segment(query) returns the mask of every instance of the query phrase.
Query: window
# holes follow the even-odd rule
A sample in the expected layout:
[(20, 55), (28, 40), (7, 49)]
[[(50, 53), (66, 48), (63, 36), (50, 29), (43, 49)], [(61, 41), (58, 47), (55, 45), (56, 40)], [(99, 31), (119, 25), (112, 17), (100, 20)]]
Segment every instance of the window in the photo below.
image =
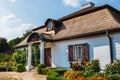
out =
[(47, 26), (48, 26), (48, 30), (52, 30), (53, 26), (53, 23), (51, 22), (49, 22)]
[(88, 57), (89, 53), (88, 49), (89, 50), (88, 48), (88, 44), (86, 43), (84, 44), (70, 45), (68, 46), (69, 60), (69, 61), (73, 61), (82, 60), (80, 61), (84, 60), (88, 61), (89, 55)]
[(82, 45), (76, 45), (74, 46), (73, 47), (73, 54), (74, 52), (73, 56), (73, 60), (82, 60), (83, 58)]

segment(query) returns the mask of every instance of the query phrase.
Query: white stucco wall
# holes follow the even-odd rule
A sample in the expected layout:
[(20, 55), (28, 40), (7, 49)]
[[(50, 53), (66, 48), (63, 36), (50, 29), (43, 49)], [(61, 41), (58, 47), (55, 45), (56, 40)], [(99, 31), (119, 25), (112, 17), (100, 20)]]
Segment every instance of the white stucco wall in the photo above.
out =
[(112, 39), (113, 51), (114, 55), (113, 56), (114, 60), (119, 59), (120, 59), (120, 32), (119, 34), (115, 34), (111, 35)]
[[(71, 40), (61, 41), (53, 43), (53, 45), (51, 49), (52, 61), (52, 67), (69, 67), (68, 54), (68, 45), (81, 44), (88, 43), (89, 45), (89, 59), (91, 60), (96, 58), (101, 60), (101, 63), (102, 66), (105, 66), (106, 63), (110, 63), (110, 59), (109, 48), (109, 44), (108, 37), (106, 36), (101, 36), (97, 37), (93, 37), (78, 39)], [(120, 34), (114, 34), (113, 36), (112, 34), (113, 42), (114, 46), (116, 47), (116, 43), (119, 43), (120, 45)], [(116, 49), (117, 48), (113, 48), (114, 50), (113, 49), (114, 53), (114, 59), (116, 59)], [(105, 58), (107, 60), (105, 61), (104, 60)], [(102, 63), (103, 61), (104, 61), (104, 63)], [(119, 53), (120, 54), (118, 51), (117, 53)]]

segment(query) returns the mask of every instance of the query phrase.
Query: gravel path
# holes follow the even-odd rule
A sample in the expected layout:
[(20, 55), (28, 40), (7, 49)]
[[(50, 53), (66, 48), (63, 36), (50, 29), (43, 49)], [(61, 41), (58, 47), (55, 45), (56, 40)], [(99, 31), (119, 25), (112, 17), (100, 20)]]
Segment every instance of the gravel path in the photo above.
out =
[(19, 80), (46, 80), (46, 75), (40, 75), (36, 73), (36, 69), (34, 69), (32, 70), (20, 73), (14, 72), (0, 72), (0, 79), (1, 80), (1, 78), (5, 78), (10, 77), (11, 78), (15, 78)]

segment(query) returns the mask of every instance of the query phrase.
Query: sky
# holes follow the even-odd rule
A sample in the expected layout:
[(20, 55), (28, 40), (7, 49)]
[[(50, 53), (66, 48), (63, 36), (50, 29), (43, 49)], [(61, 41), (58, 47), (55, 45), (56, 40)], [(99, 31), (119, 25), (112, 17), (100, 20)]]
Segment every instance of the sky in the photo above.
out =
[(96, 6), (100, 6), (106, 4), (108, 4), (119, 10), (120, 10), (120, 0), (0, 0), (0, 37), (3, 37), (7, 39), (8, 41), (17, 37), (21, 37), (26, 31), (26, 30), (33, 29), (42, 25), (44, 25), (45, 21), (49, 18), (56, 19), (58, 19), (64, 16), (79, 10), (81, 9), (81, 5), (86, 3), (90, 1), (92, 1)]

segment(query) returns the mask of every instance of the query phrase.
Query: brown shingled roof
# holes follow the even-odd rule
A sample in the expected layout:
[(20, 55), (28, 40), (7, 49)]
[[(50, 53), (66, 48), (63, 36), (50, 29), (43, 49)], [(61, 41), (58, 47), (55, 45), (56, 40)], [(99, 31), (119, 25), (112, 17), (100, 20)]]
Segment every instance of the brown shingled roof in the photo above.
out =
[[(62, 27), (61, 25), (61, 30), (56, 34), (51, 37), (53, 37), (53, 41), (63, 40), (67, 39), (78, 38), (76, 37), (86, 36), (91, 34), (102, 33), (106, 31), (106, 30), (111, 31), (113, 31), (120, 30), (120, 18), (117, 17), (120, 17), (120, 12), (114, 8), (108, 5), (105, 5), (97, 7), (92, 7), (86, 8), (71, 14), (63, 17), (57, 20), (62, 21), (63, 25)], [(44, 26), (40, 27), (39, 27), (35, 29), (33, 29), (33, 31), (38, 33), (42, 33), (46, 32), (46, 27)], [(21, 42), (20, 44), (22, 44)]]

